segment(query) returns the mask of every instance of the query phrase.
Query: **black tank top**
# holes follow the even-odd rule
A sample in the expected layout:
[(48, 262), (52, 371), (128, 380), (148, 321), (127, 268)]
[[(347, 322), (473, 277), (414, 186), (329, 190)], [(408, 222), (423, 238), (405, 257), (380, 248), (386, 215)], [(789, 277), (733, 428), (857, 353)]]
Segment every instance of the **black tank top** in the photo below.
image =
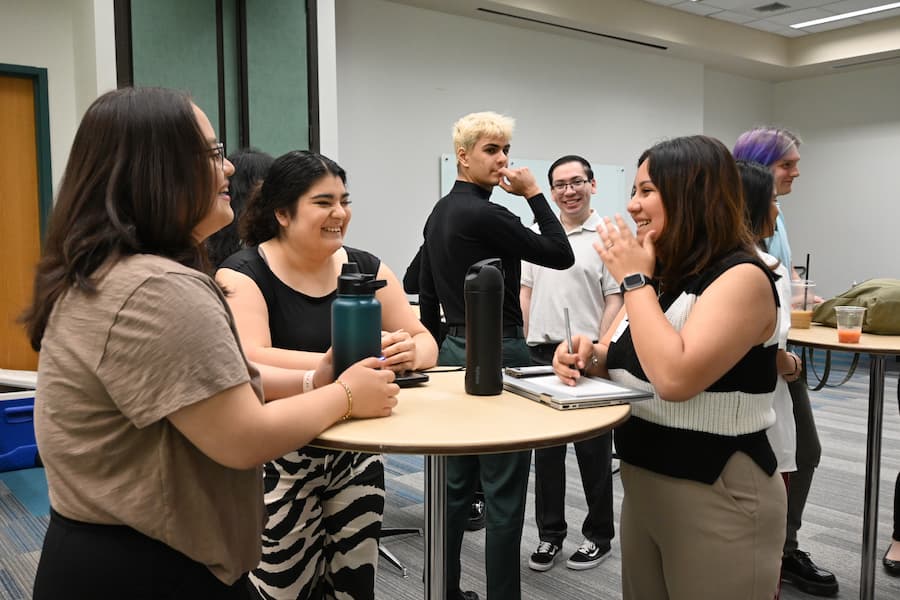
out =
[[(282, 282), (271, 270), (260, 254), (257, 247), (250, 247), (237, 252), (222, 263), (221, 268), (228, 268), (248, 276), (256, 283), (264, 298), (268, 309), (270, 335), (273, 347), (285, 349), (312, 352), (325, 352), (331, 345), (331, 306), (337, 295), (335, 279), (335, 290), (323, 297), (314, 297), (301, 293)], [(349, 261), (358, 263), (360, 272), (376, 274), (380, 266), (380, 259), (367, 252), (345, 246)]]

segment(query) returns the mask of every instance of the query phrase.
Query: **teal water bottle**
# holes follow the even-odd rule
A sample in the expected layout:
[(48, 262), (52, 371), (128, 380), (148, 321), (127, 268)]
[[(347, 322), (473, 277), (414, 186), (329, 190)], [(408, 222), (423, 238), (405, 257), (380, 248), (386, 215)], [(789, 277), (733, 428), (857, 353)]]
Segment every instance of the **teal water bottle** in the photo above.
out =
[(351, 365), (365, 358), (381, 356), (381, 304), (375, 297), (375, 291), (388, 283), (384, 280), (375, 280), (376, 275), (360, 273), (357, 264), (352, 262), (343, 265), (341, 274), (338, 279), (337, 296), (332, 305), (331, 338), (332, 343), (335, 378)]

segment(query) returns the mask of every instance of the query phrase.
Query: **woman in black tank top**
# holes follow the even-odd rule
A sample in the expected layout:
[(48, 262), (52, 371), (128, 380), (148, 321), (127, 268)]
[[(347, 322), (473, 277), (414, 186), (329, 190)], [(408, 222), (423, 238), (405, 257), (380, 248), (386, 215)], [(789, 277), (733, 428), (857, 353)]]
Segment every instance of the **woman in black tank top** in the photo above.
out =
[[(305, 376), (304, 387), (317, 387), (340, 375), (330, 371), (331, 306), (336, 296), (337, 278), (344, 263), (357, 262), (361, 272), (375, 274), (389, 283), (375, 293), (382, 306), (384, 366), (396, 372), (427, 369), (436, 364), (437, 344), (415, 315), (395, 274), (373, 254), (342, 245), (352, 213), (344, 169), (329, 159), (313, 152), (292, 151), (275, 160), (259, 190), (251, 197), (239, 227), (247, 248), (225, 260), (216, 277), (226, 290), (245, 352), (252, 361), (281, 368), (315, 370), (315, 376)], [(305, 447), (265, 465), (265, 491), (269, 517), (263, 536), (263, 559), (250, 578), (263, 597), (292, 599), (348, 597), (359, 599), (373, 598), (379, 535), (384, 502), (384, 477), (381, 456)]]

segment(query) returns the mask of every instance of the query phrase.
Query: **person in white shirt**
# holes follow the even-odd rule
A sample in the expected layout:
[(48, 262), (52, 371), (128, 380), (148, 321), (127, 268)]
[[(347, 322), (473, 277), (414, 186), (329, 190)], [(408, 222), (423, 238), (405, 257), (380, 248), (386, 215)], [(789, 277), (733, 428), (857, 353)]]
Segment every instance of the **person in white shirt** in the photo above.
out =
[[(591, 207), (591, 196), (596, 193), (596, 183), (590, 163), (580, 156), (568, 155), (555, 160), (548, 172), (553, 200), (559, 209), (559, 216), (575, 256), (575, 265), (562, 271), (523, 262), (520, 295), (527, 342), (533, 363), (537, 365), (550, 365), (557, 346), (566, 339), (563, 307), (568, 308), (573, 332), (588, 333), (598, 340), (622, 305), (622, 298), (617, 281), (611, 276), (592, 245), (598, 238), (596, 230), (601, 218)], [(584, 541), (565, 563), (570, 569), (581, 570), (595, 567), (609, 555), (615, 531), (614, 525), (611, 462), (612, 432), (574, 444), (588, 510), (582, 526)], [(535, 450), (535, 514), (539, 535), (539, 544), (527, 563), (534, 571), (546, 571), (552, 568), (565, 539), (568, 527), (565, 517), (565, 460), (567, 447), (563, 445)]]

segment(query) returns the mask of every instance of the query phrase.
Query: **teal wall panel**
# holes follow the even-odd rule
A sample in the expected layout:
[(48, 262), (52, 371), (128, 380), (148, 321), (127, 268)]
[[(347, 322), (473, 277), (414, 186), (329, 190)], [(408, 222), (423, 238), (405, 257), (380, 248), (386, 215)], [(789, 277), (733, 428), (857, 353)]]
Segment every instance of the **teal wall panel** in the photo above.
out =
[(133, 67), (134, 84), (140, 86), (160, 86), (184, 90), (191, 94), (195, 103), (204, 110), (217, 131), (219, 121), (217, 77), (216, 16), (216, 0), (131, 0)]
[(294, 149), (309, 149), (307, 48), (307, 19), (305, 3), (301, 0), (247, 0), (247, 35), (250, 138), (252, 145), (275, 156)]

